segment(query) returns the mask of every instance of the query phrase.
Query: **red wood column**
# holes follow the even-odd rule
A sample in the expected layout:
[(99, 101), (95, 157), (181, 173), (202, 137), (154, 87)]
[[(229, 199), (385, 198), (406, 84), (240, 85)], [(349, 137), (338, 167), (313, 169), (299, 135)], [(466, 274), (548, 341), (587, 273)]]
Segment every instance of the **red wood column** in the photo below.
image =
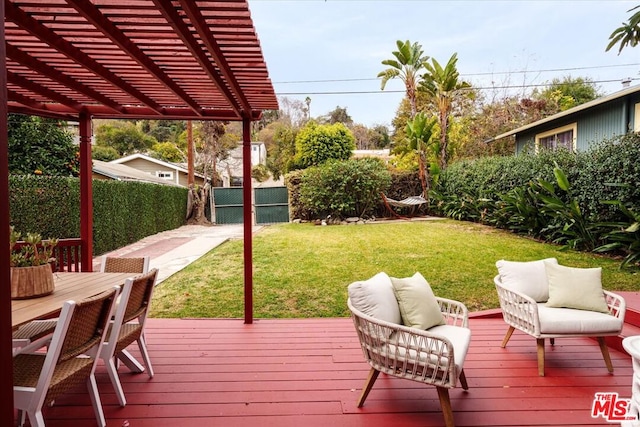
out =
[(242, 147), (243, 165), (243, 213), (244, 235), (244, 304), (245, 308), (244, 323), (249, 324), (253, 323), (253, 280), (252, 273), (253, 269), (252, 264), (252, 227), (253, 223), (252, 206), (252, 190), (251, 167), (251, 119), (244, 117), (242, 122), (243, 126), (243, 143)]
[(0, 144), (0, 206), (4, 206), (0, 211), (0, 243), (0, 269), (0, 319), (0, 366), (3, 366), (3, 378), (0, 382), (0, 425), (7, 426), (13, 425), (13, 380), (11, 368), (12, 364), (11, 327), (11, 306), (10, 277), (10, 258), (8, 245), (10, 220), (9, 212), (8, 153), (7, 118), (8, 111), (7, 102), (6, 52), (5, 35), (5, 18), (4, 1), (0, 5)]
[(93, 263), (93, 208), (92, 185), (92, 173), (91, 140), (92, 131), (91, 124), (91, 117), (85, 113), (81, 113), (79, 117), (80, 151), (80, 238), (82, 242), (81, 257), (81, 268), (83, 272), (91, 272)]

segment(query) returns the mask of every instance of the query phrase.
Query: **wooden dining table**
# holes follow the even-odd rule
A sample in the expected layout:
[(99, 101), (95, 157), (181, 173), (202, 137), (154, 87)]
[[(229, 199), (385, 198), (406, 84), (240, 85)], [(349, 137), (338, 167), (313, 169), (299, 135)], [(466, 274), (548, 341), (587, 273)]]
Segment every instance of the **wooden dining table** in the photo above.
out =
[(80, 301), (86, 298), (93, 296), (117, 286), (122, 286), (127, 278), (132, 277), (132, 273), (68, 272), (56, 272), (54, 276), (54, 290), (51, 294), (35, 298), (16, 300), (12, 300), (12, 328), (14, 329), (32, 320), (56, 316), (60, 312), (65, 301), (69, 300)]

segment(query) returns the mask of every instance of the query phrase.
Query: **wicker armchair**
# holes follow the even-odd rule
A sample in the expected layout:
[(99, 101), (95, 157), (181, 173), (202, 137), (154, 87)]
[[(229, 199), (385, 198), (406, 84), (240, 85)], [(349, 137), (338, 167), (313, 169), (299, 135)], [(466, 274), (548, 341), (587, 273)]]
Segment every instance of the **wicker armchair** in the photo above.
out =
[[(396, 322), (381, 319), (398, 304), (392, 293), (387, 295), (389, 304), (376, 317), (363, 313), (362, 309), (369, 311), (366, 307), (356, 307), (351, 292), (348, 304), (364, 356), (371, 368), (356, 406), (362, 407), (380, 372), (393, 376), (436, 386), (446, 427), (455, 426), (448, 389), (456, 387), (458, 380), (465, 391), (468, 387), (463, 367), (470, 340), (471, 333), (468, 327), (468, 312), (464, 304), (456, 301), (435, 297), (444, 319), (444, 324), (433, 326), (428, 331), (402, 325)], [(387, 286), (384, 280), (381, 286)], [(376, 285), (377, 291), (381, 288)]]
[(551, 307), (546, 304), (549, 295), (537, 288), (549, 286), (545, 275), (545, 265), (542, 261), (512, 262), (499, 261), (497, 265), (501, 273), (494, 277), (494, 282), (498, 295), (504, 321), (509, 327), (500, 347), (505, 348), (513, 333), (517, 329), (535, 338), (537, 343), (538, 372), (540, 376), (545, 376), (545, 339), (550, 339), (551, 345), (555, 344), (555, 338), (579, 337), (584, 336), (597, 338), (608, 372), (613, 372), (613, 367), (604, 337), (619, 335), (622, 329), (626, 308), (625, 300), (619, 295), (608, 291), (601, 290), (609, 312), (602, 312), (562, 307)]
[[(120, 299), (106, 340), (101, 351), (100, 357), (104, 360), (111, 382), (115, 390), (120, 406), (126, 406), (126, 399), (119, 378), (117, 370), (116, 358), (123, 362), (130, 370), (140, 373), (146, 371), (151, 379), (154, 374), (143, 333), (147, 314), (157, 277), (158, 269), (154, 268), (147, 273), (126, 280), (122, 290)], [(145, 367), (140, 364), (126, 349), (132, 342), (137, 342)]]
[(28, 415), (32, 427), (45, 427), (42, 411), (43, 404), (51, 402), (61, 395), (75, 388), (82, 383), (86, 383), (93, 405), (98, 425), (104, 427), (106, 423), (94, 375), (99, 352), (105, 337), (113, 306), (119, 292), (118, 287), (78, 303), (68, 300), (64, 305), (46, 353), (20, 353), (13, 358), (14, 404), (18, 410), (21, 426), (24, 421), (24, 412)]
[(136, 257), (116, 257), (104, 255), (101, 258), (100, 272), (113, 273), (128, 273), (143, 274), (149, 272), (150, 256)]

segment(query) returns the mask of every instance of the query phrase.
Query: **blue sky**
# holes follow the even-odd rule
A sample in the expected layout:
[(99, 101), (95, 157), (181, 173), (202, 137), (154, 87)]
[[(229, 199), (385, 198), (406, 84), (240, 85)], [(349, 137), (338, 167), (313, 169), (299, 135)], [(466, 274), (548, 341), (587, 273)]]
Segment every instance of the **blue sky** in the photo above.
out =
[[(516, 86), (516, 93), (531, 91), (530, 87), (566, 75), (586, 77), (602, 82), (597, 85), (606, 94), (621, 90), (621, 79), (631, 77), (633, 85), (640, 84), (640, 47), (628, 48), (618, 55), (616, 51), (604, 52), (610, 33), (631, 15), (627, 12), (640, 1), (593, 0), (587, 1), (556, 0), (538, 1), (514, 0), (509, 1), (417, 0), (249, 0), (249, 5), (274, 87), (277, 95), (300, 100), (311, 97), (311, 116), (326, 114), (337, 106), (345, 107), (355, 122), (367, 125), (391, 123), (402, 96), (403, 85), (400, 81), (391, 81), (381, 93), (377, 74), (385, 68), (380, 61), (390, 58), (397, 39), (421, 43), (425, 53), (444, 64), (455, 51), (458, 55), (458, 68), (463, 78), (478, 87), (488, 88)], [(488, 97), (503, 96), (506, 89), (487, 89), (482, 92)]]

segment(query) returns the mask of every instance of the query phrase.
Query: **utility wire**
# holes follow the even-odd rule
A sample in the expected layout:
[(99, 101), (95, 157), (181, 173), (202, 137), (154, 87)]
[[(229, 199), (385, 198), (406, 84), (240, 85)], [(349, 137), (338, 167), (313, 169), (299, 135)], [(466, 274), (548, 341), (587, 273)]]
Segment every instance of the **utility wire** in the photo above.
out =
[[(347, 95), (366, 94), (405, 93), (405, 90), (374, 90), (366, 91), (320, 91), (298, 92), (277, 92), (277, 96), (308, 95)], [(543, 87), (550, 86), (552, 83), (546, 83), (544, 84), (527, 84), (515, 85), (470, 87), (468, 90), (485, 90), (508, 89), (517, 89)], [(620, 79), (612, 79), (610, 80), (603, 80), (593, 81), (593, 83), (605, 83), (620, 82)], [(640, 80), (640, 78), (631, 78), (628, 80)]]
[[(640, 63), (629, 63), (631, 64), (610, 65), (564, 68), (553, 69), (531, 70), (504, 71), (498, 72), (487, 72), (477, 73), (459, 74), (462, 76), (479, 76), (494, 75), (525, 74), (529, 73), (534, 74), (546, 72), (559, 72), (596, 69), (613, 68), (637, 66), (640, 66)], [(292, 84), (315, 83), (351, 82), (356, 81), (368, 81), (379, 80), (379, 78), (345, 78), (343, 79), (332, 79), (310, 80), (289, 81), (273, 82), (273, 84)]]

